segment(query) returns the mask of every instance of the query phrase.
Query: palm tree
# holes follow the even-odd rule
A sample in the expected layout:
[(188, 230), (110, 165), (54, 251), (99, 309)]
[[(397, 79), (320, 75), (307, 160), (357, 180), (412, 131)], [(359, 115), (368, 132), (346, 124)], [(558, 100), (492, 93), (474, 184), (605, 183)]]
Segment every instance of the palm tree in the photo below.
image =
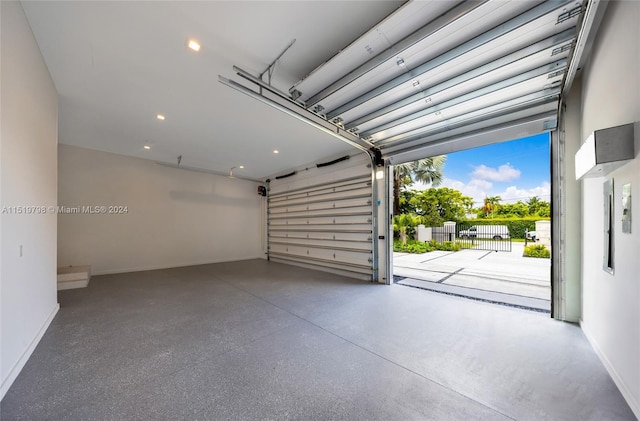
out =
[(400, 190), (416, 182), (430, 183), (434, 188), (441, 184), (443, 177), (442, 171), (446, 160), (445, 154), (433, 157), (427, 158), (403, 164), (394, 165), (394, 199), (393, 206), (394, 214), (399, 214), (399, 202)]
[(393, 225), (394, 231), (399, 231), (401, 240), (404, 246), (407, 241), (407, 236), (406, 232), (408, 227), (415, 227), (420, 221), (420, 217), (410, 214), (401, 214), (399, 215), (395, 215), (393, 219)]
[(499, 202), (502, 200), (500, 196), (492, 196), (488, 197), (485, 197), (484, 201), (483, 210), (485, 214), (485, 216), (489, 216), (489, 212), (493, 217), (493, 214), (497, 209)]
[(541, 205), (541, 201), (537, 196), (533, 196), (527, 200), (528, 210), (528, 214), (533, 215), (537, 213), (538, 209)]

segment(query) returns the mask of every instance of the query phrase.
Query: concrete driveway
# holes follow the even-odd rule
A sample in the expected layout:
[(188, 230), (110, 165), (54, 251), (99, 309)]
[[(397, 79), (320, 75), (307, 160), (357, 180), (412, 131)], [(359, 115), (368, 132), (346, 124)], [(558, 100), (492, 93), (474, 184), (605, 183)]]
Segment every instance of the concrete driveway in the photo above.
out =
[(437, 251), (421, 254), (394, 253), (393, 264), (393, 272), (398, 284), (432, 290), (445, 293), (543, 311), (549, 311), (551, 294), (550, 281), (551, 259), (523, 258), (524, 243), (512, 242), (512, 252), (498, 252), (467, 249), (456, 252)]

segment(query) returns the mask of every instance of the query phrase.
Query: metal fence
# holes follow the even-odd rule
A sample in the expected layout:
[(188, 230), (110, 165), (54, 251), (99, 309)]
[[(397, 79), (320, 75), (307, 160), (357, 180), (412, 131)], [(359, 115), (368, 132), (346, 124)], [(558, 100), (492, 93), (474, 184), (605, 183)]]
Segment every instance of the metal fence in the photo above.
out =
[(505, 225), (483, 225), (479, 224), (475, 225), (467, 223), (457, 224), (454, 222), (445, 222), (443, 226), (435, 227), (425, 227), (421, 225), (417, 227), (417, 237), (419, 241), (453, 242), (459, 245), (464, 249), (471, 249), (497, 251), (505, 251), (510, 252), (512, 249), (512, 240), (509, 228)]
[(431, 231), (432, 239), (436, 241), (441, 243), (449, 241), (450, 242), (455, 242), (457, 237), (456, 232), (456, 225), (446, 225), (441, 227), (431, 227)]
[(497, 251), (503, 251), (510, 252), (512, 249), (512, 242), (511, 235), (507, 226), (503, 225), (474, 225), (465, 223), (455, 225), (456, 238), (456, 242), (464, 248), (471, 249)]

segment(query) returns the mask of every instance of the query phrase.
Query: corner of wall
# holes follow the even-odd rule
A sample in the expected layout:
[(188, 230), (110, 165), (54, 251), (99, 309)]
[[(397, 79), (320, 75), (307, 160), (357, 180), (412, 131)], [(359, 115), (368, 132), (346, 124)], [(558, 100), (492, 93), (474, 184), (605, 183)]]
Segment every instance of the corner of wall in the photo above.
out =
[(1, 33), (0, 59), (2, 63), (0, 102), (2, 164), (0, 168), (0, 198), (2, 203), (0, 249), (0, 302), (0, 392), (3, 397), (35, 348), (58, 309), (56, 289), (56, 216), (47, 209), (57, 204), (57, 92), (19, 1), (1, 1), (0, 5)]
[[(149, 160), (65, 145), (59, 145), (59, 206), (79, 211), (58, 214), (58, 266), (77, 265), (91, 265), (93, 274), (108, 274), (259, 258), (262, 254), (262, 200), (256, 191), (254, 182), (159, 165)], [(79, 210), (83, 207), (114, 206), (122, 210), (115, 214), (86, 214)]]

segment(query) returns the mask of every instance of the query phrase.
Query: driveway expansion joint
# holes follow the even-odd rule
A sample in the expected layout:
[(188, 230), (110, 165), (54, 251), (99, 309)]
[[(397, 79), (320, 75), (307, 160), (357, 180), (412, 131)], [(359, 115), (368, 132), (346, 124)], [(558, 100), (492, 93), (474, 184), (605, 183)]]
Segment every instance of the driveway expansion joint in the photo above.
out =
[(443, 283), (443, 282), (451, 277), (465, 269), (463, 268), (459, 268), (459, 269), (455, 271), (450, 273), (446, 276), (438, 281), (436, 282), (439, 283)]

